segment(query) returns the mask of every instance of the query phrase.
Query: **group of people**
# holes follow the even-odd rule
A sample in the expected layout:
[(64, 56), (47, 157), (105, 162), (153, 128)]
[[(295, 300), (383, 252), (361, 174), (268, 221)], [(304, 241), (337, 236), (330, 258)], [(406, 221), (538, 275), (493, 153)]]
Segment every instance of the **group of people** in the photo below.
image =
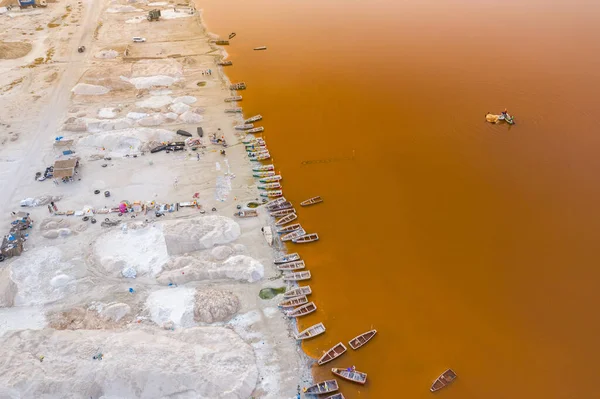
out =
[(209, 70), (202, 71), (202, 75), (212, 75), (212, 71), (211, 69), (207, 69)]

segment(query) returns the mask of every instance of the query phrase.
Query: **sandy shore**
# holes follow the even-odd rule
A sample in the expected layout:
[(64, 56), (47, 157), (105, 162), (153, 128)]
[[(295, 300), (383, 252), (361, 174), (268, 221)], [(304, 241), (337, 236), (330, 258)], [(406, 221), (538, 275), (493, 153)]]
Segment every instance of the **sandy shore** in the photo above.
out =
[[(22, 255), (0, 262), (0, 343), (5, 351), (0, 363), (0, 397), (114, 398), (119, 397), (160, 398), (293, 398), (309, 376), (306, 358), (291, 335), (294, 327), (276, 307), (281, 297), (263, 301), (257, 296), (261, 288), (284, 286), (271, 262), (278, 253), (267, 245), (259, 228), (269, 223), (268, 215), (259, 207), (259, 218), (233, 219), (236, 207), (259, 197), (249, 162), (233, 128), (242, 115), (225, 113), (229, 83), (216, 63), (223, 55), (211, 42), (196, 9), (161, 3), (68, 0), (50, 3), (47, 8), (1, 11), (0, 19), (7, 28), (0, 36), (0, 144), (0, 159), (2, 180), (0, 224), (9, 232), (12, 211), (28, 211), (35, 222)], [(58, 160), (77, 156), (81, 165), (72, 182), (37, 181), (34, 176)], [(181, 128), (196, 135), (196, 127), (204, 128), (203, 149), (152, 153), (148, 150), (166, 141), (182, 141), (186, 138), (173, 133)], [(116, 207), (123, 201), (143, 205), (197, 202), (197, 207), (181, 208), (158, 218), (154, 211), (99, 214), (101, 210)], [(88, 217), (49, 214), (47, 200), (60, 197), (55, 203), (59, 212), (84, 212)], [(226, 157), (207, 137), (214, 132), (227, 140)], [(146, 21), (147, 10), (162, 9), (161, 21)], [(41, 206), (19, 208), (21, 200), (32, 198)], [(74, 142), (65, 147), (55, 145), (56, 136)], [(119, 222), (113, 227), (100, 226), (105, 218)], [(133, 36), (146, 37), (146, 43), (132, 43)]]

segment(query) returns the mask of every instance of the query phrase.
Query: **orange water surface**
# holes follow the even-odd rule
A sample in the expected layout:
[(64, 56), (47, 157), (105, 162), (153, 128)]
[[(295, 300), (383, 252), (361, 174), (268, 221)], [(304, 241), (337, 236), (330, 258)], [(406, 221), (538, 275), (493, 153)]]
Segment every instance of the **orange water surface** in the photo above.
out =
[[(227, 50), (234, 65), (225, 69), (230, 79), (248, 83), (242, 104), (246, 116), (262, 113), (266, 139), (284, 183), (284, 195), (296, 204), (312, 195), (322, 195), (324, 203), (297, 211), (306, 231), (320, 233), (320, 242), (287, 248), (301, 253), (313, 275), (310, 281), (318, 311), (299, 321), (301, 328), (323, 321), (327, 333), (304, 344), (305, 351), (316, 359), (331, 346), (374, 327), (380, 333), (367, 345), (313, 371), (316, 379), (332, 378), (329, 368), (354, 366), (370, 375), (365, 387), (343, 382), (340, 387), (346, 398), (431, 398), (430, 382), (449, 366), (459, 374), (458, 381), (435, 396), (452, 399), (598, 398), (600, 343), (599, 305), (600, 133), (597, 122), (600, 90), (600, 2), (588, 0), (467, 0), (463, 1), (403, 0), (199, 0), (209, 30), (225, 37), (231, 32), (238, 33)], [(499, 113), (506, 107), (517, 118), (514, 126), (486, 124), (485, 112)], [(252, 51), (252, 47), (268, 45), (268, 51)]]

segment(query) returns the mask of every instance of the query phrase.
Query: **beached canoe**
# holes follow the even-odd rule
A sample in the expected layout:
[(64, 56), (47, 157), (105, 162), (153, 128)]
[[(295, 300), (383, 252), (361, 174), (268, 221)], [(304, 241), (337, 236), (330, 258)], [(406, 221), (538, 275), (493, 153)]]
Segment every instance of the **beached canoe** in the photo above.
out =
[(278, 205), (284, 202), (286, 202), (286, 200), (284, 197), (280, 197), (282, 198), (279, 198), (272, 200), (269, 201), (264, 204), (265, 207), (268, 208)]
[(318, 360), (318, 364), (321, 365), (333, 360), (345, 353), (348, 349), (342, 344), (344, 343), (340, 342), (339, 343), (335, 345), (323, 354), (323, 356)]
[(285, 300), (279, 303), (278, 307), (293, 307), (302, 305), (308, 303), (308, 300), (306, 296), (298, 296), (300, 297), (296, 297)]
[(296, 340), (303, 340), (315, 337), (319, 335), (325, 333), (326, 329), (323, 323), (319, 323), (312, 326), (311, 326), (295, 335)]
[(241, 211), (234, 213), (234, 216), (240, 217), (241, 218), (256, 217), (258, 216), (258, 212), (255, 210), (243, 210), (245, 211)]
[(294, 309), (286, 313), (286, 316), (291, 318), (296, 317), (301, 317), (307, 315), (316, 311), (317, 310), (317, 306), (312, 302), (308, 302), (310, 303), (305, 304)]
[(253, 177), (261, 178), (275, 175), (275, 172), (270, 170), (265, 170), (267, 171), (263, 171), (255, 172), (253, 173)]
[(237, 130), (246, 130), (251, 129), (255, 126), (252, 124), (240, 124), (242, 125), (238, 125), (234, 126), (234, 129)]
[(274, 171), (274, 166), (273, 164), (269, 164), (267, 165), (261, 165), (252, 167), (252, 169), (254, 172), (265, 171)]
[(367, 374), (362, 372), (356, 371), (353, 366), (350, 368), (332, 368), (332, 373), (337, 376), (346, 380), (357, 383), (363, 385), (367, 382)]
[(336, 393), (336, 394), (329, 396), (323, 399), (345, 399), (344, 395), (341, 393)]
[(437, 391), (445, 387), (451, 383), (457, 378), (457, 374), (452, 370), (448, 369), (437, 378), (433, 383), (430, 389), (432, 393), (433, 392)]
[(298, 272), (285, 273), (282, 280), (286, 281), (300, 281), (307, 280), (311, 278), (311, 274), (310, 271), (302, 271)]
[(300, 255), (297, 253), (293, 253), (291, 254), (287, 254), (278, 258), (274, 259), (274, 263), (275, 265), (282, 264), (295, 261), (300, 260)]
[(270, 176), (263, 178), (262, 177), (259, 181), (262, 183), (268, 183), (278, 181), (282, 179), (282, 176), (280, 175), (273, 175), (275, 176)]
[(235, 107), (233, 108), (229, 108), (224, 111), (226, 113), (242, 113), (242, 108), (240, 107)]
[(268, 152), (268, 149), (266, 145), (262, 144), (250, 144), (252, 145), (247, 145), (245, 146), (245, 150), (248, 152)]
[(233, 32), (229, 34), (228, 38), (231, 39), (235, 37), (237, 35), (235, 34), (237, 33)]
[(187, 137), (192, 137), (192, 134), (184, 130), (183, 130), (180, 129), (176, 131), (176, 134), (181, 135)]
[(319, 238), (318, 234), (314, 233), (310, 233), (312, 234), (307, 234), (292, 240), (293, 243), (308, 243), (313, 242), (319, 240)]
[(262, 126), (257, 126), (259, 127), (255, 127), (246, 131), (246, 133), (251, 134), (256, 133), (260, 133), (264, 131), (266, 129)]
[(263, 117), (259, 114), (254, 116), (253, 116), (245, 120), (244, 123), (252, 123), (257, 121), (262, 120)]
[(297, 219), (297, 214), (295, 213), (291, 213), (289, 214), (284, 216), (275, 222), (275, 225), (280, 226), (281, 226)]
[(305, 230), (301, 228), (301, 229), (295, 231), (281, 236), (281, 241), (284, 242), (291, 241), (307, 234)]
[(296, 212), (295, 208), (288, 208), (290, 209), (285, 209), (277, 211), (271, 212), (270, 211), (270, 216), (278, 218), (289, 214), (291, 213), (295, 213)]
[(267, 207), (267, 209), (269, 212), (273, 212), (286, 209), (289, 209), (293, 207), (292, 203), (288, 201), (283, 201), (281, 203)]
[(357, 336), (351, 340), (349, 341), (349, 345), (352, 349), (356, 350), (364, 345), (370, 340), (374, 337), (377, 332), (378, 331), (374, 329), (369, 331), (368, 331)]
[(266, 226), (261, 229), (265, 238), (265, 239), (269, 246), (272, 246), (273, 242), (273, 235), (272, 230), (270, 226)]
[(323, 394), (333, 392), (339, 389), (337, 381), (332, 379), (332, 380), (323, 381), (302, 390), (306, 394)]
[(323, 202), (323, 200), (320, 196), (316, 196), (301, 202), (300, 206), (307, 206)]
[(293, 271), (301, 269), (304, 269), (305, 265), (305, 263), (302, 259), (297, 261), (289, 262), (277, 265), (276, 267), (278, 270), (287, 271)]
[(256, 47), (252, 50), (258, 51), (262, 50), (266, 50), (268, 48), (265, 46), (258, 46), (260, 47)]
[(239, 83), (235, 83), (231, 85), (230, 86), (230, 90), (243, 90), (247, 88), (245, 82), (237, 82)]
[(312, 292), (310, 286), (303, 286), (301, 287), (297, 287), (289, 290), (284, 293), (284, 298), (291, 298), (299, 296), (303, 296), (310, 295)]
[(233, 102), (240, 101), (242, 100), (242, 96), (231, 96), (233, 97), (228, 97), (223, 100), (226, 102)]
[(301, 224), (297, 223), (293, 224), (292, 224), (279, 229), (277, 231), (278, 234), (286, 234), (302, 229)]
[(268, 153), (263, 153), (259, 155), (258, 155), (255, 157), (250, 157), (250, 160), (253, 161), (259, 161), (266, 160), (270, 159), (270, 154)]
[(280, 183), (279, 182), (275, 182), (273, 183), (259, 184), (257, 187), (258, 189), (263, 190), (270, 190), (281, 189), (282, 187)]
[(224, 66), (230, 66), (234, 63), (232, 61), (228, 60), (226, 61), (221, 61), (217, 63), (217, 65)]
[(270, 190), (269, 191), (261, 192), (259, 196), (271, 198), (281, 197), (283, 194), (282, 190)]

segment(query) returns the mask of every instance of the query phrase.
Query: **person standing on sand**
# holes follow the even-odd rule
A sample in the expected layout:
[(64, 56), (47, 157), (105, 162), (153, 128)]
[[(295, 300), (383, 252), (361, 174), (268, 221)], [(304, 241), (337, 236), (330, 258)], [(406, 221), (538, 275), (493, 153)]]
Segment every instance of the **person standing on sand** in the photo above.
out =
[(178, 183), (178, 179), (177, 175), (174, 179), (174, 183), (173, 184), (174, 188), (176, 188)]

